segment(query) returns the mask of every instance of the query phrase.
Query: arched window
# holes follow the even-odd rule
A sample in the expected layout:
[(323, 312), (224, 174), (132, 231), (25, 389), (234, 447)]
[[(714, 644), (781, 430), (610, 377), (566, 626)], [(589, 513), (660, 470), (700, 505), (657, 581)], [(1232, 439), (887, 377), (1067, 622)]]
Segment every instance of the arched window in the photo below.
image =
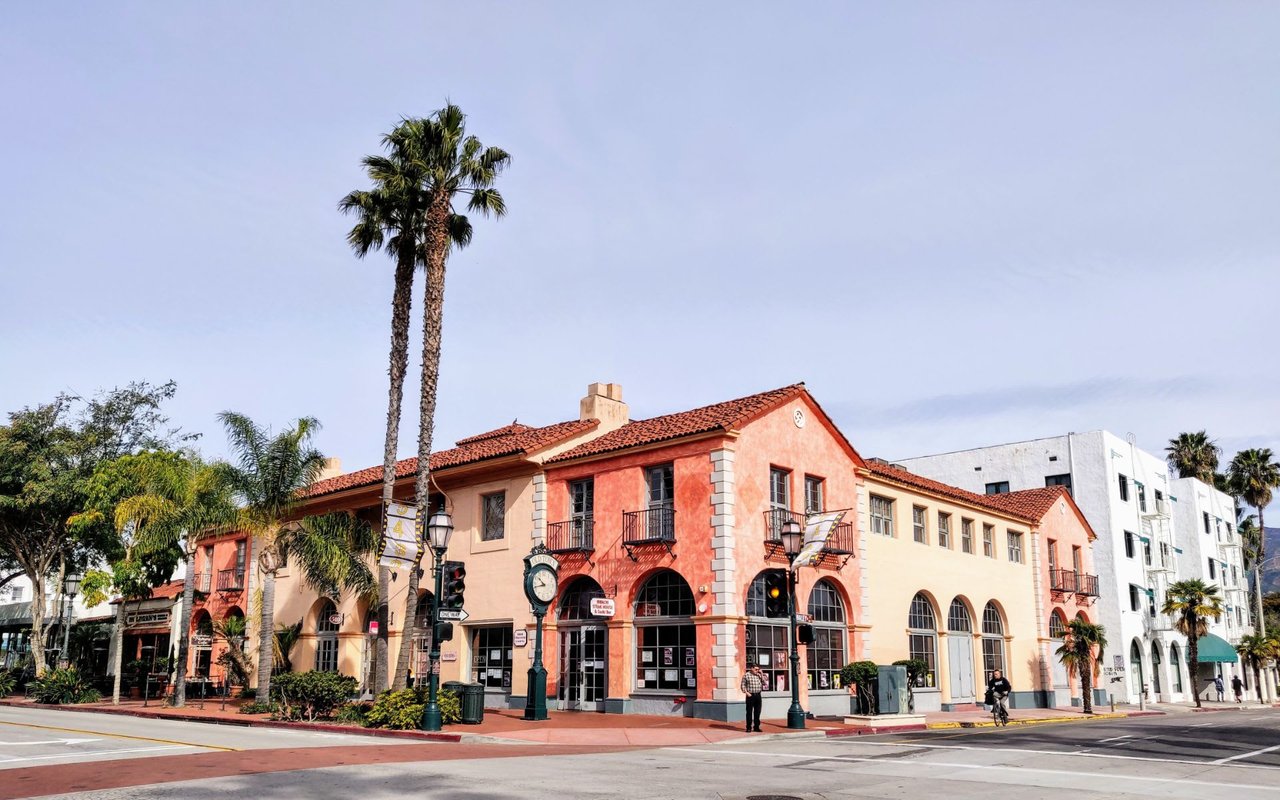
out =
[(1062, 639), (1066, 632), (1066, 621), (1061, 611), (1055, 609), (1050, 616), (1049, 625), (1049, 637), (1052, 639)]
[(932, 687), (936, 685), (936, 669), (937, 633), (936, 618), (931, 604), (923, 594), (917, 593), (911, 603), (908, 616), (909, 640), (908, 657), (926, 662), (926, 668), (917, 680), (917, 686)]
[(596, 620), (589, 610), (592, 598), (603, 598), (605, 595), (598, 583), (589, 577), (582, 576), (575, 579), (563, 590), (560, 604), (558, 610), (558, 617), (561, 622), (586, 621)]
[(640, 690), (661, 690), (689, 693), (696, 692), (697, 657), (696, 630), (691, 619), (695, 612), (695, 601), (689, 585), (675, 571), (663, 570), (652, 575), (637, 592), (634, 610), (636, 631), (636, 688)]
[(843, 602), (837, 589), (830, 581), (823, 579), (815, 584), (809, 596), (808, 611), (814, 631), (814, 640), (806, 648), (809, 687), (810, 691), (842, 688), (840, 670), (846, 662), (846, 614)]
[(984, 608), (982, 620), (982, 644), (985, 676), (990, 679), (995, 670), (1001, 670), (1004, 677), (1009, 678), (1005, 657), (1005, 648), (1003, 620), (997, 607), (992, 602), (988, 602)]
[(318, 611), (316, 622), (316, 634), (317, 644), (315, 666), (315, 671), (330, 672), (336, 672), (338, 659), (338, 640), (337, 636), (342, 618), (337, 612), (335, 604), (330, 600), (325, 600)]
[(972, 623), (968, 610), (962, 601), (958, 597), (951, 602), (948, 615), (948, 632), (972, 633)]
[(764, 675), (765, 691), (787, 691), (789, 674), (789, 628), (785, 616), (770, 615), (766, 595), (767, 576), (782, 576), (781, 571), (766, 571), (758, 574), (748, 587), (746, 603), (746, 612), (749, 619), (745, 629), (746, 659), (748, 664), (759, 664)]
[(1178, 692), (1183, 692), (1182, 663), (1179, 648), (1177, 643), (1170, 644), (1170, 652), (1169, 657), (1171, 668), (1173, 691)]
[(429, 590), (422, 593), (416, 606), (414, 624), (416, 628), (422, 629), (430, 631), (432, 627), (431, 620), (432, 593)]
[(1141, 695), (1145, 679), (1144, 675), (1142, 659), (1142, 651), (1136, 638), (1131, 642), (1130, 653), (1130, 688), (1132, 693), (1136, 695)]
[(1152, 690), (1158, 694), (1162, 691), (1160, 671), (1161, 657), (1161, 648), (1158, 642), (1152, 641), (1151, 646), (1152, 678)]

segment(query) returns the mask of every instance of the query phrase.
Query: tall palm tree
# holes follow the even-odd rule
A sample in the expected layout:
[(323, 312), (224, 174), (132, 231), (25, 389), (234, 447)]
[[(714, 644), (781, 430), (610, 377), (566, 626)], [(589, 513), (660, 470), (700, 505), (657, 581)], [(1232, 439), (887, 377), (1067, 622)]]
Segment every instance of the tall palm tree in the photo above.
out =
[[(416, 494), (418, 518), (425, 522), (429, 508), (429, 459), (432, 447), (441, 347), (446, 261), (451, 249), (465, 247), (472, 240), (472, 226), (467, 217), (454, 211), (455, 197), (468, 196), (467, 210), (500, 218), (506, 211), (505, 201), (493, 185), (499, 175), (510, 163), (510, 155), (498, 147), (485, 147), (476, 136), (466, 134), (466, 118), (460, 108), (450, 103), (427, 118), (407, 119), (389, 135), (396, 146), (424, 165), (426, 178), (422, 186), (425, 202), (425, 224), (419, 250), (426, 274)], [(410, 569), (402, 630), (407, 632), (414, 623), (420, 571)], [(406, 635), (399, 648), (394, 687), (403, 687), (407, 681), (411, 649)]]
[(303, 489), (316, 481), (324, 466), (324, 456), (310, 444), (320, 424), (313, 418), (300, 418), (292, 426), (273, 436), (270, 430), (255, 424), (248, 416), (228, 411), (218, 415), (227, 431), (228, 443), (236, 464), (224, 467), (225, 478), (242, 505), (237, 522), (238, 527), (252, 534), (259, 547), (258, 567), (263, 576), (258, 627), (257, 698), (264, 703), (269, 699), (274, 649), (274, 601), (276, 572), (282, 567), (281, 546), (291, 547), (290, 521), (296, 516)]
[(1211, 486), (1215, 485), (1215, 475), (1221, 450), (1214, 441), (1209, 438), (1205, 430), (1195, 432), (1185, 432), (1170, 440), (1166, 449), (1168, 464), (1183, 478), (1192, 477), (1197, 478)]
[(1263, 700), (1261, 670), (1270, 662), (1280, 657), (1280, 641), (1255, 634), (1244, 636), (1236, 647), (1236, 651), (1241, 657), (1243, 663), (1252, 671), (1254, 678), (1254, 688), (1259, 700)]
[(1093, 714), (1092, 697), (1093, 682), (1098, 676), (1100, 661), (1104, 654), (1107, 643), (1104, 626), (1088, 622), (1081, 618), (1077, 618), (1068, 623), (1063, 636), (1063, 644), (1057, 648), (1056, 654), (1067, 669), (1069, 674), (1079, 674), (1081, 682), (1083, 713)]
[(1198, 579), (1189, 579), (1175, 582), (1168, 586), (1161, 613), (1175, 617), (1175, 628), (1188, 638), (1188, 657), (1192, 686), (1195, 693), (1197, 707), (1201, 707), (1200, 695), (1197, 687), (1199, 662), (1198, 640), (1209, 633), (1208, 626), (1209, 619), (1218, 619), (1223, 613), (1218, 587)]
[(195, 452), (159, 453), (145, 461), (141, 474), (141, 492), (122, 501), (117, 508), (117, 516), (123, 519), (145, 522), (152, 536), (163, 536), (182, 549), (185, 562), (185, 571), (174, 684), (170, 702), (175, 707), (184, 707), (192, 609), (194, 598), (196, 541), (202, 533), (230, 524), (235, 518), (235, 509), (224, 465), (204, 463)]
[(1280, 463), (1276, 463), (1270, 448), (1242, 450), (1235, 455), (1228, 468), (1228, 477), (1236, 495), (1257, 510), (1259, 534), (1257, 538), (1256, 557), (1253, 563), (1258, 622), (1258, 633), (1265, 636), (1266, 632), (1262, 596), (1261, 564), (1265, 559), (1265, 532), (1264, 509), (1272, 500), (1272, 490), (1280, 486)]
[[(394, 133), (382, 136), (387, 155), (373, 155), (363, 158), (363, 164), (373, 185), (371, 189), (351, 191), (338, 205), (342, 212), (356, 215), (357, 222), (348, 234), (348, 242), (357, 256), (363, 258), (371, 252), (383, 250), (395, 261), (389, 365), (390, 382), (385, 432), (382, 484), (382, 505), (384, 510), (393, 499), (404, 381), (407, 365), (412, 291), (415, 268), (420, 264), (421, 245), (425, 238), (427, 163), (406, 147), (407, 141)], [(374, 694), (387, 689), (388, 666), (390, 570), (379, 565), (377, 618), (379, 623), (372, 668)]]

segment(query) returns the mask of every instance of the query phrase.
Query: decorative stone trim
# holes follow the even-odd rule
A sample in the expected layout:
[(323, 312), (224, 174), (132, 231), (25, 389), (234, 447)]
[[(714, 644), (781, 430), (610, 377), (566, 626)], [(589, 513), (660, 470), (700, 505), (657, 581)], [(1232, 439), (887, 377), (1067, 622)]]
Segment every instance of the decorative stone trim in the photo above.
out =
[(532, 519), (533, 527), (531, 536), (534, 540), (545, 541), (546, 533), (546, 479), (544, 474), (538, 473), (533, 476), (533, 506)]
[[(713, 614), (725, 616), (737, 614), (735, 509), (734, 450), (718, 449), (709, 453), (712, 467), (710, 509), (713, 578), (712, 589)], [(742, 698), (737, 684), (738, 670), (737, 624), (718, 620), (711, 625), (713, 640), (713, 700), (724, 701)]]

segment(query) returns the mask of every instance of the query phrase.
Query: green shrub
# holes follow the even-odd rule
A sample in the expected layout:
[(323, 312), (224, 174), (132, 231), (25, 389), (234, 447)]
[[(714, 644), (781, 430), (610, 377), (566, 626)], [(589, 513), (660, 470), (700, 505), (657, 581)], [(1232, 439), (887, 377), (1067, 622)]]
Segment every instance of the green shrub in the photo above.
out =
[(845, 686), (855, 686), (857, 690), (857, 697), (860, 712), (864, 714), (876, 714), (876, 699), (872, 690), (872, 682), (878, 678), (878, 668), (875, 662), (863, 660), (847, 664), (840, 670), (841, 678)]
[(0, 670), (0, 697), (7, 697), (13, 693), (17, 687), (18, 681), (18, 674), (12, 670)]
[(238, 713), (245, 714), (254, 714), (275, 713), (278, 707), (274, 704), (251, 702), (241, 706)]
[(334, 720), (340, 722), (353, 725), (362, 726), (366, 726), (366, 719), (372, 707), (372, 703), (349, 703), (338, 708), (334, 716)]
[(74, 668), (52, 669), (45, 673), (44, 677), (32, 682), (30, 694), (36, 702), (48, 704), (77, 704), (98, 702), (101, 698), (101, 694), (82, 678)]
[(896, 666), (904, 666), (907, 672), (908, 704), (908, 713), (914, 713), (914, 689), (928, 671), (928, 664), (922, 659), (902, 659), (892, 662)]
[(272, 683), (272, 696), (279, 704), (282, 719), (301, 719), (309, 721), (329, 717), (338, 706), (346, 702), (356, 692), (357, 680), (353, 677), (331, 672), (310, 671), (301, 673), (288, 673), (277, 676)]
[[(385, 692), (377, 698), (372, 707), (365, 716), (365, 726), (370, 727), (404, 730), (419, 728), (427, 699), (427, 691), (423, 689), (408, 689), (395, 692)], [(437, 694), (437, 701), (440, 708), (443, 724), (455, 724), (461, 721), (461, 700), (455, 693), (441, 688)]]

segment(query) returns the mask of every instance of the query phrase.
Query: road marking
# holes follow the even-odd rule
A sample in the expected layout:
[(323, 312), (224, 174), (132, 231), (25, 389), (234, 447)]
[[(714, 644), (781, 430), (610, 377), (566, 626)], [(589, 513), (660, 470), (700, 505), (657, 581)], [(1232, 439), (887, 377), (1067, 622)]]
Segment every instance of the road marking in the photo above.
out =
[(160, 744), (177, 745), (225, 751), (238, 751), (242, 748), (222, 746), (210, 744), (201, 744), (165, 739), (124, 734), (36, 724), (32, 723), (24, 723), (0, 720), (0, 725), (5, 725), (73, 733), (90, 734), (106, 737), (159, 743)]
[[(858, 741), (856, 745), (891, 747), (904, 747), (906, 742), (912, 746), (926, 748), (1009, 752), (1026, 754), (1142, 761), (1161, 763), (1173, 763), (1200, 766), (1213, 766), (1217, 761), (1174, 758), (1162, 758), (1111, 753), (1101, 753), (1085, 752), (1081, 750), (1067, 751), (1044, 750), (1025, 748), (958, 745), (944, 745), (930, 744), (920, 740), (904, 739), (897, 743)], [(1272, 770), (1278, 770), (1280, 767), (1256, 764), (1232, 765)]]
[(1099, 743), (1104, 743), (1128, 738), (1132, 738), (1133, 735), (1119, 735), (1121, 736), (1112, 737), (1105, 739), (1099, 740)]
[(15, 746), (50, 745), (51, 744), (75, 744), (99, 741), (99, 739), (93, 738), (87, 738), (83, 739), (61, 739), (41, 741), (0, 742), (0, 747)]
[(8, 763), (69, 758), (82, 758), (93, 756), (149, 752), (182, 749), (197, 749), (201, 746), (193, 745), (165, 745), (163, 746), (97, 751), (79, 751), (57, 754), (37, 756), (17, 757), (0, 759), (0, 764)]
[(1200, 727), (1213, 726), (1217, 723), (1207, 722), (1205, 723), (1201, 723), (1188, 726), (1191, 727)]
[[(763, 756), (814, 761), (823, 761), (869, 763), (884, 766), (919, 766), (959, 769), (1013, 772), (1022, 774), (1033, 773), (1057, 776), (1067, 776), (1077, 780), (1083, 776), (1078, 771), (1045, 769), (1041, 768), (962, 763), (958, 762), (886, 760), (878, 758), (849, 756), (824, 756), (809, 754), (768, 753), (761, 751), (741, 751), (716, 749), (715, 754), (741, 755), (756, 758)], [(1148, 783), (1169, 783), (1220, 788), (1246, 789), (1280, 793), (1280, 785), (1260, 785), (1225, 783), (1218, 781), (1200, 781), (1183, 778), (1163, 778), (1106, 773), (1097, 777), (1101, 780), (1127, 780)], [(665, 749), (706, 755), (708, 751), (691, 748), (667, 748)], [(1204, 766), (1208, 762), (1193, 762)]]
[(1210, 762), (1215, 765), (1220, 764), (1225, 764), (1234, 761), (1248, 758), (1270, 752), (1280, 750), (1280, 744), (1268, 747), (1249, 752), (1223, 758)]

